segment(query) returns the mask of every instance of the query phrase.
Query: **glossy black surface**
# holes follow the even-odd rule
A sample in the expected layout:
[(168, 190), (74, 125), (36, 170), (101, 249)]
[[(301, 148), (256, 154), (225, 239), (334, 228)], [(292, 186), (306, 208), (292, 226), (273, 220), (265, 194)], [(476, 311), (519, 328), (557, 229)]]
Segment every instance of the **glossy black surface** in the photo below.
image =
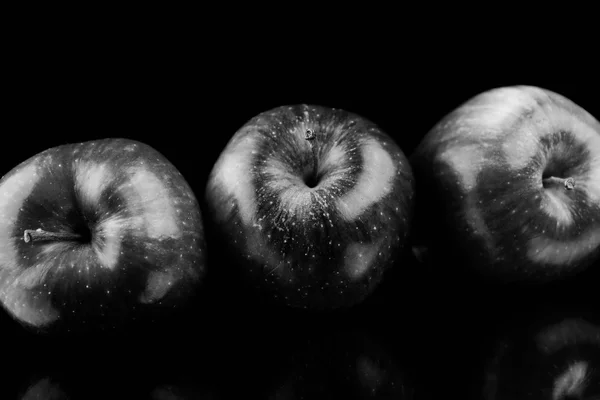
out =
[[(456, 398), (482, 399), (488, 363), (509, 327), (536, 320), (539, 305), (550, 305), (550, 311), (566, 308), (597, 314), (598, 267), (583, 277), (545, 287), (488, 287), (455, 266), (443, 263), (425, 268), (417, 263), (408, 252), (404, 269), (392, 268), (372, 296), (356, 308), (333, 314), (314, 314), (277, 308), (244, 288), (240, 278), (232, 273), (221, 248), (211, 247), (209, 232), (207, 290), (199, 295), (193, 307), (162, 325), (138, 325), (121, 337), (100, 335), (69, 340), (40, 338), (25, 331), (4, 313), (0, 313), (3, 371), (0, 399), (23, 399), (27, 392), (64, 391), (72, 399), (167, 398), (179, 390), (182, 398), (258, 398), (331, 398), (349, 393), (359, 396), (364, 388), (377, 386), (384, 395), (405, 385), (405, 398), (424, 399)], [(0, 174), (6, 173), (20, 161), (58, 144), (118, 136), (142, 141), (160, 150), (183, 174), (200, 200), (209, 172), (231, 135), (252, 117), (265, 110), (285, 104), (309, 103), (340, 108), (366, 116), (395, 138), (407, 155), (441, 117), (470, 97), (491, 87), (524, 83), (507, 79), (473, 83), (440, 72), (437, 61), (435, 74), (419, 73), (418, 67), (404, 74), (398, 65), (358, 68), (341, 72), (339, 63), (318, 62), (318, 79), (300, 79), (317, 64), (291, 58), (289, 63), (298, 62), (304, 73), (292, 78), (274, 72), (281, 66), (265, 67), (275, 61), (256, 58), (218, 64), (216, 54), (188, 56), (189, 48), (176, 53), (168, 47), (148, 46), (148, 53), (102, 50), (92, 44), (70, 42), (59, 49), (52, 42), (35, 38), (14, 57), (14, 71), (2, 136)], [(560, 92), (598, 117), (600, 110), (596, 88), (589, 84), (575, 85), (530, 80), (526, 82)], [(35, 54), (35, 61), (22, 55)], [(71, 63), (77, 53), (76, 69)]]

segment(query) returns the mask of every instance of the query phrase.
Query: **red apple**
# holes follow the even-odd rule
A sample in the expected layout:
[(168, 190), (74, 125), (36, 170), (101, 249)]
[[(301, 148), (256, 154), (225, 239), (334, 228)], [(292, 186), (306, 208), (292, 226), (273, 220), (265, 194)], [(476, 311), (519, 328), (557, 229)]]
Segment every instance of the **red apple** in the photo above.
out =
[(452, 254), (465, 264), (496, 278), (514, 279), (535, 278), (546, 280), (581, 271), (599, 258), (600, 252), (600, 123), (581, 107), (557, 93), (531, 86), (517, 86), (493, 89), (475, 96), (443, 118), (424, 138), (410, 158), (417, 184), (415, 250), (425, 248), (441, 262)]
[(188, 299), (204, 274), (204, 240), (200, 210), (194, 194), (178, 170), (163, 156), (147, 145), (126, 139), (107, 139), (55, 147), (34, 156), (17, 166), (0, 180), (0, 302), (6, 311), (20, 323), (37, 331), (111, 329), (123, 322), (132, 321), (144, 314), (153, 315), (158, 312), (176, 309)]
[(362, 117), (342, 110), (310, 105), (296, 105), (276, 108), (257, 115), (235, 133), (218, 159), (209, 178), (206, 193), (211, 219), (229, 242), (251, 280), (274, 294), (288, 305), (296, 307), (328, 309), (351, 305), (361, 301), (372, 292), (406, 239), (412, 211), (413, 179), (408, 161), (396, 143), (372, 122)]

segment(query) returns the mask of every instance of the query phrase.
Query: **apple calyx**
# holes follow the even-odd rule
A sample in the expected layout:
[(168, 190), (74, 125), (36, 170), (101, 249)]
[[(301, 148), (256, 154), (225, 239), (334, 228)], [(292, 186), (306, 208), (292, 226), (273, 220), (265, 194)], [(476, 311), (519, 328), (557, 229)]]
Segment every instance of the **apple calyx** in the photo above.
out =
[(557, 187), (561, 185), (563, 185), (566, 190), (573, 190), (575, 187), (575, 182), (574, 178), (571, 177), (567, 178), (560, 178), (552, 176), (542, 180), (543, 187), (546, 188), (553, 187)]
[(80, 235), (72, 233), (58, 232), (48, 232), (39, 228), (35, 230), (30, 230), (28, 229), (24, 231), (23, 239), (25, 243), (45, 241), (80, 241), (84, 238)]

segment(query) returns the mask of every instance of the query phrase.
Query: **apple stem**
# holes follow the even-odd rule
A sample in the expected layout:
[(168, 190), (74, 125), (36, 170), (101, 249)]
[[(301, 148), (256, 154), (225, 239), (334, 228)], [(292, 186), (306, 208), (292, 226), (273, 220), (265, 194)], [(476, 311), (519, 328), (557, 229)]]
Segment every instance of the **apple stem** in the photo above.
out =
[(317, 169), (317, 154), (315, 146), (314, 147), (313, 142), (316, 138), (316, 133), (311, 129), (307, 129), (305, 132), (305, 139), (308, 143), (312, 151), (313, 157), (313, 173), (315, 173), (316, 175)]
[(83, 238), (79, 235), (71, 233), (53, 232), (48, 232), (39, 228), (36, 230), (25, 230), (23, 240), (27, 243), (31, 242), (48, 241), (54, 241), (52, 240), (60, 241), (69, 240), (74, 241), (78, 241)]
[(573, 190), (575, 187), (575, 182), (573, 178), (571, 177), (564, 179), (566, 178), (558, 178), (553, 176), (551, 177), (545, 178), (542, 182), (544, 187), (546, 187), (562, 185), (568, 190)]

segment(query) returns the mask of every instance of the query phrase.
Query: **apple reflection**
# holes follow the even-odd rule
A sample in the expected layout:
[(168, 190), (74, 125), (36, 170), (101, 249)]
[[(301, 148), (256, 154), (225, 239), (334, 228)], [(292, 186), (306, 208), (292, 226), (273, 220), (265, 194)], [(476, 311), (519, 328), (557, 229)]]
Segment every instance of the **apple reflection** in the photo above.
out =
[(490, 359), (485, 377), (484, 398), (488, 400), (504, 400), (535, 399), (562, 400), (570, 399), (593, 400), (600, 400), (600, 318), (591, 314), (572, 310), (552, 311), (547, 309), (545, 313), (533, 314), (531, 320), (517, 322), (507, 334), (496, 342), (493, 355)]
[(192, 385), (177, 385), (165, 384), (155, 388), (151, 393), (149, 398), (152, 400), (215, 400), (219, 398), (216, 394), (203, 388), (196, 387)]
[(36, 374), (25, 383), (18, 392), (19, 394), (16, 398), (22, 400), (78, 400), (140, 398), (134, 396), (135, 392), (131, 390), (132, 386), (126, 381), (120, 381), (111, 376), (88, 369), (86, 365), (79, 365), (83, 371), (90, 370), (87, 377), (83, 372), (79, 374), (63, 369), (50, 370), (46, 373), (40, 374)]
[(294, 353), (289, 364), (269, 393), (268, 398), (272, 400), (294, 400), (315, 398), (330, 399), (342, 398), (347, 399), (414, 399), (413, 388), (406, 375), (398, 366), (390, 354), (371, 338), (360, 332), (336, 332), (326, 336), (309, 338), (304, 346)]
[[(150, 371), (145, 372), (143, 377), (140, 377), (137, 393), (138, 398), (153, 400), (216, 400), (222, 398), (220, 385), (215, 383), (216, 378), (211, 375), (210, 364), (215, 365), (214, 361), (209, 360), (204, 357), (204, 362), (199, 363), (195, 361), (198, 358), (202, 359), (201, 353), (189, 352), (186, 357), (170, 357), (162, 360), (161, 365), (168, 365), (169, 367), (163, 370), (154, 372), (154, 374)], [(142, 384), (143, 381), (148, 382), (147, 387)]]
[[(207, 386), (201, 378), (194, 379), (188, 376), (168, 377), (153, 376), (152, 372), (148, 370), (139, 369), (130, 372), (122, 371), (116, 374), (93, 371), (86, 377), (72, 371), (58, 370), (41, 375), (37, 374), (34, 378), (29, 380), (23, 387), (16, 398), (22, 400), (63, 400), (124, 399), (132, 400), (136, 399), (159, 400), (215, 400), (220, 398), (215, 390)], [(81, 365), (81, 370), (88, 370), (87, 366)]]
[(69, 399), (69, 397), (59, 383), (47, 377), (45, 377), (31, 384), (21, 396), (20, 400), (58, 400)]

